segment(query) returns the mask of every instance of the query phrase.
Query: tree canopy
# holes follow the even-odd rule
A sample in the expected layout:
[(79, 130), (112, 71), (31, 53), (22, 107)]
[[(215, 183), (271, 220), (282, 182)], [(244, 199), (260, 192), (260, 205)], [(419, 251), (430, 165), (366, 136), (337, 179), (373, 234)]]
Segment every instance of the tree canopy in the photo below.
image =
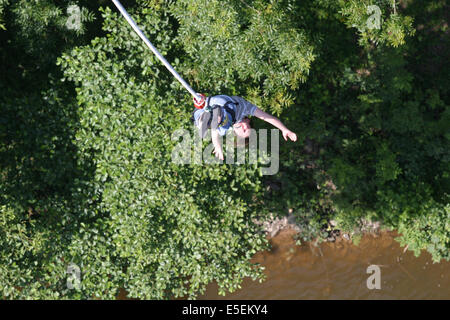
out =
[[(266, 219), (270, 213), (282, 215), (292, 211), (301, 227), (300, 241), (326, 237), (333, 228), (357, 233), (367, 219), (381, 221), (384, 227), (399, 230), (399, 241), (417, 254), (426, 249), (436, 262), (450, 257), (449, 153), (448, 62), (448, 6), (445, 1), (388, 0), (314, 1), (229, 0), (122, 1), (143, 32), (186, 80), (201, 93), (239, 95), (279, 117), (300, 137), (296, 144), (280, 142), (280, 171), (274, 176), (262, 176), (260, 164), (183, 165), (172, 162), (171, 154), (178, 141), (171, 136), (177, 130), (191, 128), (192, 98), (156, 59), (109, 1), (0, 1), (0, 60), (2, 67), (0, 82), (0, 273), (1, 295), (7, 299), (26, 298), (116, 298), (119, 288), (126, 289), (130, 297), (156, 299), (179, 297), (196, 298), (210, 282), (217, 281), (221, 294), (238, 289), (244, 277), (263, 280), (262, 268), (249, 262), (254, 254), (269, 247), (258, 221)], [(266, 128), (266, 124), (256, 119), (255, 127)], [(79, 276), (73, 274), (69, 266), (79, 268)]]

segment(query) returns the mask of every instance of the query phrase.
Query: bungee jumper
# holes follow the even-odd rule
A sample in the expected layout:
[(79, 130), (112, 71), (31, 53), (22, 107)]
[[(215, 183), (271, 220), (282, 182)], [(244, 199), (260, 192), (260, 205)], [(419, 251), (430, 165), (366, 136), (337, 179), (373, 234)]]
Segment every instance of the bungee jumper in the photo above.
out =
[(223, 152), (220, 142), (219, 136), (224, 136), (231, 128), (238, 137), (246, 138), (250, 135), (251, 131), (250, 121), (248, 116), (254, 116), (263, 120), (271, 124), (280, 130), (285, 140), (289, 139), (293, 141), (297, 140), (296, 134), (288, 129), (279, 119), (261, 110), (256, 106), (250, 102), (238, 96), (217, 95), (207, 98), (203, 96), (204, 100), (203, 105), (198, 105), (194, 98), (194, 106), (198, 109), (195, 110), (191, 119), (199, 129), (202, 138), (206, 135), (207, 129), (211, 128), (211, 133), (215, 156), (222, 160), (224, 159)]
[(243, 98), (236, 96), (218, 95), (207, 97), (203, 94), (195, 92), (189, 85), (173, 68), (145, 36), (118, 0), (112, 0), (123, 16), (138, 35), (156, 56), (182, 85), (184, 86), (193, 97), (195, 110), (191, 119), (199, 129), (202, 139), (206, 134), (207, 130), (211, 127), (211, 134), (215, 156), (222, 160), (224, 159), (219, 137), (225, 135), (230, 128), (239, 137), (246, 138), (250, 135), (251, 129), (250, 122), (248, 116), (254, 116), (263, 120), (271, 124), (280, 130), (285, 140), (289, 139), (295, 142), (297, 138), (296, 134), (288, 129), (279, 119), (261, 110), (256, 106)]

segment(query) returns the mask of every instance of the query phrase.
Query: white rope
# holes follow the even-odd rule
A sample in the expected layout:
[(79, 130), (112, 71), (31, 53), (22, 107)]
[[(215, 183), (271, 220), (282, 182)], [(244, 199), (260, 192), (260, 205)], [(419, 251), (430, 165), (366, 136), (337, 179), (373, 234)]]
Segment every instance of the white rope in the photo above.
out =
[(173, 68), (170, 64), (159, 52), (151, 43), (142, 32), (118, 0), (112, 0), (121, 13), (134, 30), (144, 42), (157, 57), (174, 76), (191, 94), (196, 100), (200, 101), (203, 98), (197, 94), (189, 85)]

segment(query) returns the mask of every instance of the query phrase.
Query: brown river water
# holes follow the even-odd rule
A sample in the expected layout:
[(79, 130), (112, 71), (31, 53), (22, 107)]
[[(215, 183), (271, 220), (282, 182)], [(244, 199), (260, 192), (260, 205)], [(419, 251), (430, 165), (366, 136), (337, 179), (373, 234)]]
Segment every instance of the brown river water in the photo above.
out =
[[(415, 257), (413, 253), (400, 246), (398, 242), (393, 239), (397, 234), (390, 232), (384, 232), (378, 235), (364, 235), (357, 247), (349, 241), (339, 240), (333, 243), (327, 242), (316, 245), (309, 243), (297, 246), (292, 238), (293, 233), (286, 229), (270, 240), (272, 244), (272, 250), (256, 254), (252, 261), (261, 263), (265, 268), (266, 280), (261, 283), (249, 279), (245, 279), (239, 290), (228, 294), (224, 297), (218, 295), (215, 282), (209, 285), (205, 294), (198, 299), (249, 299), (270, 300), (285, 299), (289, 300), (308, 299), (450, 299), (450, 262), (444, 261), (433, 264), (431, 257), (427, 252), (423, 252), (419, 257)], [(367, 282), (368, 278), (372, 276), (372, 272), (367, 273), (367, 268), (371, 265), (378, 265), (380, 272), (380, 289), (368, 289)]]

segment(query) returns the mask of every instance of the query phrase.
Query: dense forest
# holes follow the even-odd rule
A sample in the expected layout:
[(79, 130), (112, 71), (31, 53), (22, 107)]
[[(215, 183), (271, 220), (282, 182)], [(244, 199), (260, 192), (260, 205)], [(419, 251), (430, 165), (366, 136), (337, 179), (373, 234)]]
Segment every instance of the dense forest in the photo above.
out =
[[(426, 249), (436, 262), (450, 259), (450, 187), (449, 28), (449, 7), (446, 1), (396, 0), (166, 0), (121, 1), (145, 34), (173, 66), (197, 90), (208, 95), (220, 94), (239, 95), (280, 118), (300, 139), (295, 143), (280, 140), (280, 171), (274, 175), (261, 175), (261, 164), (180, 165), (172, 162), (171, 153), (178, 141), (171, 134), (181, 128), (191, 128), (192, 99), (138, 37), (110, 1), (66, 0), (0, 0), (0, 295), (5, 299), (113, 299), (123, 287), (131, 297), (148, 299), (195, 298), (214, 280), (222, 294), (238, 289), (245, 276), (264, 281), (263, 268), (249, 261), (255, 253), (270, 247), (258, 221), (292, 212), (301, 228), (298, 240), (325, 239), (332, 230), (349, 231), (356, 237), (367, 221), (380, 221), (383, 227), (398, 231), (400, 242), (418, 255)], [(255, 128), (270, 128), (261, 119), (251, 119)]]

